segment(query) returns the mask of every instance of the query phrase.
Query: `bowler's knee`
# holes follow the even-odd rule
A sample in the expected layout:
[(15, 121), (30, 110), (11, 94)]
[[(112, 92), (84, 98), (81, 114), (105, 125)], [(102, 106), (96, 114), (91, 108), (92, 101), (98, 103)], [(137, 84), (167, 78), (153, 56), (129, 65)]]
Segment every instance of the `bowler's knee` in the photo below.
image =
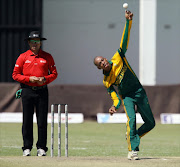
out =
[(154, 119), (153, 121), (149, 122), (149, 126), (151, 130), (152, 129), (155, 127), (156, 124)]

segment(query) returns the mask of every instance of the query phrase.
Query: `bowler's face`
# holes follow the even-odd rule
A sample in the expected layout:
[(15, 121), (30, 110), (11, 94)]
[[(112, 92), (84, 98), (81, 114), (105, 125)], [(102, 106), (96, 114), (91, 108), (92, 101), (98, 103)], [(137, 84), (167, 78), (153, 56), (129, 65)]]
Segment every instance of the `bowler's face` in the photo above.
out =
[(99, 57), (96, 57), (94, 62), (98, 69), (102, 69), (106, 71), (109, 71), (111, 67), (111, 66), (107, 59), (101, 56), (97, 56)]

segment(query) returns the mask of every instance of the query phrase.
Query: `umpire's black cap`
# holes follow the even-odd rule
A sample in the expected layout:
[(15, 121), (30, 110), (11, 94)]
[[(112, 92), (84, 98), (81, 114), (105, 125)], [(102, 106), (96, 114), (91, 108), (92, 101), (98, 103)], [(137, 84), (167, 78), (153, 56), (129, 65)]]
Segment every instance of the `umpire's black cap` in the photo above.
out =
[(41, 37), (41, 35), (39, 31), (32, 31), (31, 33), (30, 31), (29, 37), (23, 40), (26, 40), (24, 41), (29, 40), (33, 38), (40, 38), (41, 42), (43, 40), (48, 40), (45, 38)]

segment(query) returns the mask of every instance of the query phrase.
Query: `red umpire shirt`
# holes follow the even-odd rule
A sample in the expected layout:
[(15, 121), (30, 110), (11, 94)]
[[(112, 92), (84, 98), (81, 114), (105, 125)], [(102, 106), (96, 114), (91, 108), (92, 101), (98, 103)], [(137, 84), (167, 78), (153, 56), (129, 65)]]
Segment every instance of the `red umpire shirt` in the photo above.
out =
[[(41, 86), (49, 84), (51, 82), (56, 79), (58, 74), (56, 68), (53, 57), (48, 53), (40, 49), (38, 55), (34, 55), (32, 51), (30, 50), (27, 51), (19, 56), (16, 62), (12, 76), (14, 80), (15, 80), (26, 85), (33, 86)], [(45, 77), (46, 81), (44, 84), (40, 85), (37, 84), (39, 83), (33, 83), (29, 82), (29, 80), (30, 76), (43, 77)]]

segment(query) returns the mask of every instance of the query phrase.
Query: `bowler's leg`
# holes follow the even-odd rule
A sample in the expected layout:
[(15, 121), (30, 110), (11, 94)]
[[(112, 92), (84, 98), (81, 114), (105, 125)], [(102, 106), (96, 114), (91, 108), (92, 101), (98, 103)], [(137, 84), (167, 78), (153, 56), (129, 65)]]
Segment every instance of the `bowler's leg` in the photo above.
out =
[(124, 107), (127, 117), (127, 125), (126, 123), (127, 129), (127, 136), (128, 150), (130, 151), (134, 150), (132, 151), (139, 151), (139, 147), (140, 141), (139, 135), (137, 134), (136, 125), (136, 118), (135, 109), (135, 105), (133, 101), (134, 101), (133, 99), (129, 97), (125, 97), (125, 99), (123, 99), (123, 103)]
[(155, 120), (150, 107), (147, 96), (144, 90), (143, 91), (143, 97), (139, 102), (138, 100), (137, 107), (138, 111), (140, 114), (144, 122), (144, 123), (138, 130), (138, 132), (137, 130), (139, 136), (141, 137), (145, 135), (147, 133), (152, 129), (155, 127)]

